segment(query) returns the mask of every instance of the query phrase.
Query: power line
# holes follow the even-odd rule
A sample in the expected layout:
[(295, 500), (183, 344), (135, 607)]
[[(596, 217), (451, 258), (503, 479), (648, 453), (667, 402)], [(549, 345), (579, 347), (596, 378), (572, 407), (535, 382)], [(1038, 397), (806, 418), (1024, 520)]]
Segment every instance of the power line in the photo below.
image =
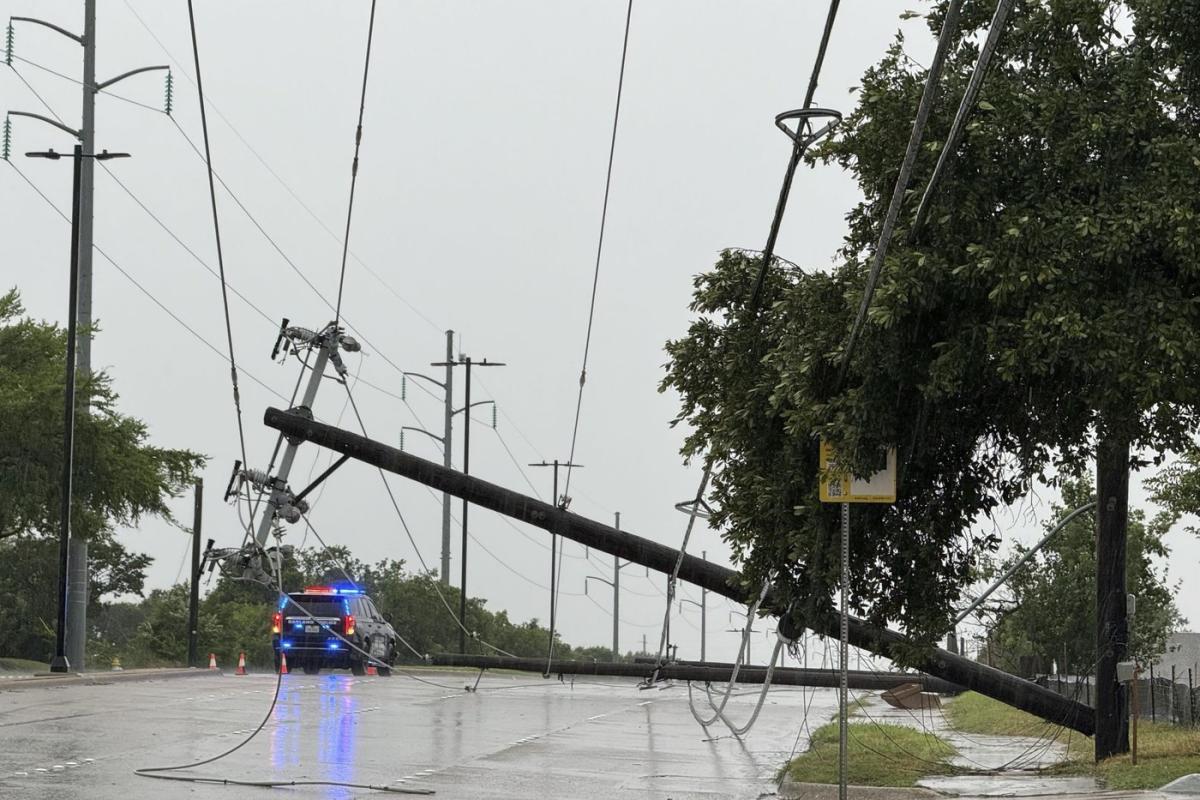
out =
[(363, 121), (370, 63), (376, 7), (376, 0), (372, 0), (371, 4), (359, 109), (355, 140), (354, 156), (352, 164), (352, 172), (340, 269), (335, 314), (335, 325), (340, 318), (350, 234), (354, 205), (355, 193), (358, 171)]
[(244, 427), (237, 376), (236, 362), (229, 305), (214, 179), (213, 172), (202, 81), (202, 75), (193, 4), (192, 0), (188, 0), (187, 6), (196, 77), (196, 85), (199, 102), (214, 233), (221, 287), (221, 293), (231, 372), (233, 395), (241, 455), (243, 464), (248, 463), (246, 451)]
[[(278, 173), (242, 134), (238, 128), (209, 97), (206, 101), (213, 111), (229, 128), (234, 135), (272, 177), (331, 238), (339, 245), (343, 244), (342, 240)], [(438, 325), (416, 306), (405, 298), (375, 270), (355, 253), (351, 251), (349, 255), (398, 300), (433, 329), (441, 332), (445, 326)], [(182, 76), (187, 80), (194, 83), (186, 69), (158, 37), (128, 0), (125, 0), (125, 5), (141, 26), (154, 41), (167, 58), (178, 67)]]
[[(100, 246), (94, 244), (94, 249), (98, 253), (137, 289), (198, 341), (229, 364), (228, 356), (194, 329), (161, 301), (126, 270)], [(17, 173), (68, 225), (70, 220), (68, 215), (56, 206), (52, 200), (27, 176), (10, 160), (8, 163)], [(241, 366), (234, 367), (244, 376), (260, 386), (268, 392), (286, 403), (288, 398), (274, 389), (265, 382)]]
[[(568, 463), (574, 462), (584, 386), (586, 382), (586, 370), (590, 348), (590, 342), (592, 333), (608, 208), (623, 87), (627, 57), (633, 0), (628, 0), (616, 98), (611, 129), (610, 149), (608, 158), (592, 285), (576, 408), (568, 459)], [(566, 475), (564, 493), (569, 493), (573, 469), (568, 466)]]
[(838, 385), (843, 384), (850, 362), (851, 356), (865, 322), (882, 269), (918, 154), (925, 127), (931, 112), (940, 76), (951, 40), (957, 28), (961, 0), (949, 0), (934, 57), (928, 72), (907, 146), (883, 222), (859, 309), (854, 319), (842, 356)]

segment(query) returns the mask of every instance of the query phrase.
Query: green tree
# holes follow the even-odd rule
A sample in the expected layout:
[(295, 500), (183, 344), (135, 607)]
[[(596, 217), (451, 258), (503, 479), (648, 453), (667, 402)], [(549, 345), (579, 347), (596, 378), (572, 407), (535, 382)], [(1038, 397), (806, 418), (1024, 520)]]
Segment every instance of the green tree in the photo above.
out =
[[(1010, 579), (1008, 586), (1014, 605), (999, 613), (987, 634), (995, 665), (1015, 672), (1020, 670), (1020, 656), (1037, 656), (1045, 670), (1053, 660), (1067, 674), (1091, 675), (1097, 658), (1094, 630), (1079, 621), (1095, 619), (1096, 595), (1093, 582), (1096, 569), (1095, 527), (1092, 515), (1084, 514), (1071, 521), (1031, 560)], [(1137, 610), (1130, 627), (1130, 655), (1148, 664), (1164, 652), (1166, 640), (1183, 622), (1174, 600), (1178, 586), (1168, 580), (1169, 549), (1163, 540), (1175, 517), (1162, 513), (1147, 521), (1144, 511), (1136, 510), (1130, 513), (1127, 570), (1128, 591), (1137, 597)], [(1062, 506), (1055, 506), (1054, 518), (1044, 523), (1047, 531), (1052, 528), (1071, 510), (1096, 499), (1090, 487), (1083, 480), (1064, 483)], [(1029, 551), (1018, 544), (1011, 557), (987, 572), (988, 579), (1001, 573)]]
[[(1156, 71), (1161, 62), (1113, 27), (1120, 3), (1076, 0), (1052, 4), (1020, 3), (953, 173), (943, 184), (925, 235), (913, 244), (901, 224), (844, 386), (838, 386), (837, 369), (924, 75), (905, 55), (901, 39), (863, 78), (860, 104), (817, 157), (852, 171), (866, 197), (849, 215), (850, 232), (834, 272), (802, 272), (778, 262), (767, 277), (765, 315), (750, 315), (746, 301), (758, 258), (729, 250), (697, 283), (692, 309), (701, 314), (684, 338), (667, 344), (670, 360), (664, 386), (678, 390), (684, 403), (679, 418), (694, 426), (684, 454), (709, 454), (719, 469), (713, 484), (727, 536), (755, 580), (780, 569), (797, 597), (826, 609), (835, 576), (836, 514), (817, 503), (817, 436), (827, 436), (862, 470), (883, 445), (901, 448), (903, 499), (892, 508), (862, 509), (855, 544), (855, 593), (879, 623), (893, 618), (930, 638), (939, 631), (976, 555), (997, 545), (993, 536), (964, 540), (970, 521), (1024, 495), (1031, 481), (1086, 466), (1106, 440), (1161, 451), (1182, 447), (1195, 425), (1200, 382), (1184, 379), (1199, 372), (1200, 274), (1192, 220), (1200, 209), (1200, 136), (1170, 111), (1185, 101)], [(946, 67), (945, 96), (959, 96), (976, 53), (975, 41), (963, 35)], [(954, 110), (944, 102), (933, 116), (914, 185), (928, 176)], [(986, 18), (984, 3), (966, 3), (964, 34), (976, 32)]]
[[(47, 662), (53, 654), (57, 604), (58, 554), (58, 539), (36, 534), (26, 533), (0, 539), (0, 609), (0, 654)], [(104, 596), (138, 594), (143, 591), (145, 570), (152, 560), (148, 555), (129, 552), (109, 531), (101, 531), (92, 538), (92, 579), (89, 583), (89, 613), (100, 613), (103, 606), (101, 601)], [(98, 639), (89, 638), (89, 661), (93, 655), (90, 651)]]
[[(32, 533), (49, 535), (57, 533), (59, 513), (59, 489), (62, 464), (62, 419), (66, 333), (55, 325), (26, 317), (16, 289), (0, 297), (0, 538)], [(167, 503), (193, 482), (195, 471), (205, 463), (203, 457), (191, 451), (161, 448), (150, 443), (145, 423), (117, 411), (118, 397), (107, 374), (99, 372), (77, 385), (78, 398), (75, 437), (72, 520), (72, 535), (90, 538), (119, 526), (135, 526), (146, 515), (174, 521)]]
[[(899, 448), (902, 496), (894, 506), (856, 509), (852, 554), (852, 603), (875, 624), (898, 621), (914, 636), (932, 642), (945, 628), (953, 605), (981, 556), (997, 547), (995, 535), (971, 532), (972, 522), (1022, 498), (1036, 481), (1057, 482), (1098, 462), (1101, 527), (1120, 542), (1129, 469), (1189, 443), (1200, 411), (1200, 239), (1200, 107), (1180, 65), (1189, 54), (1172, 26), (1185, 24), (1161, 2), (1094, 0), (1018, 1), (951, 172), (942, 183), (923, 232), (910, 238), (915, 201), (930, 174), (976, 58), (992, 3), (967, 0), (911, 186), (861, 337), (840, 380), (844, 344), (858, 306), (926, 72), (906, 55), (901, 37), (862, 79), (859, 105), (812, 158), (844, 167), (856, 177), (865, 199), (848, 214), (849, 234), (830, 273), (771, 265), (762, 314), (746, 308), (758, 258), (731, 251), (697, 281), (693, 309), (700, 314), (683, 339), (669, 343), (666, 385), (682, 396), (680, 419), (694, 427), (683, 452), (713, 460), (716, 515), (751, 585), (773, 575), (804, 615), (829, 612), (837, 575), (837, 512), (818, 504), (817, 438), (829, 439), (857, 473), (867, 472), (882, 447)], [(1117, 658), (1124, 635), (1114, 621), (1109, 656)], [(941, 27), (944, 2), (928, 15), (932, 30)], [(1097, 739), (1098, 753), (1121, 748), (1106, 735)]]

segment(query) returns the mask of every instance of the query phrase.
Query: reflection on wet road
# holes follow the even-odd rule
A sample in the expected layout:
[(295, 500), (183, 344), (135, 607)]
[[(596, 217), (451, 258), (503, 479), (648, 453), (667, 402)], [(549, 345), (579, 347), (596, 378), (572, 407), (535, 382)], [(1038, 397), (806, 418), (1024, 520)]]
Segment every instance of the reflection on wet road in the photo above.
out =
[[(702, 730), (689, 713), (684, 685), (640, 692), (633, 682), (563, 682), (526, 675), (485, 674), (476, 694), (462, 690), (475, 674), (420, 672), (425, 684), (405, 677), (355, 678), (345, 674), (285, 676), (275, 709), (258, 738), (229, 757), (190, 773), (242, 780), (330, 780), (435, 790), (437, 798), (755, 798), (774, 789), (772, 776), (794, 746), (806, 705), (815, 726), (833, 713), (833, 692), (804, 693), (790, 686), (773, 690), (757, 726), (743, 742), (728, 736), (724, 727)], [(38, 689), (0, 693), (0, 797), (129, 799), (173, 796), (234, 798), (267, 791), (216, 785), (165, 783), (132, 775), (135, 767), (188, 763), (229, 749), (256, 727), (269, 706), (275, 683), (274, 675), (192, 677), (167, 681)], [(299, 787), (286, 790), (294, 798), (370, 797), (371, 792), (334, 787)], [(729, 703), (729, 716), (740, 723), (751, 711), (757, 687), (747, 687)]]

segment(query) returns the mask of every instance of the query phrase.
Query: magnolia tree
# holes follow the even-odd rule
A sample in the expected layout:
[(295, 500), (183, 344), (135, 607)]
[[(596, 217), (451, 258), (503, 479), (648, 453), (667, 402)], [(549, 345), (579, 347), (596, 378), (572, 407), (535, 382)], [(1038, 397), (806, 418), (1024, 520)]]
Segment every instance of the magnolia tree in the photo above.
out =
[[(981, 556), (996, 548), (1000, 539), (978, 520), (1025, 497), (1032, 485), (1095, 469), (1099, 503), (1097, 565), (1098, 757), (1125, 749), (1115, 663), (1125, 656), (1124, 542), (1129, 471), (1189, 443), (1200, 411), (1200, 114), (1195, 50), (1184, 33), (1198, 23), (1167, 4), (1097, 0), (1018, 1), (950, 173), (943, 179), (922, 232), (913, 236), (911, 220), (978, 54), (978, 41), (992, 10), (983, 2), (966, 2), (912, 184), (861, 338), (850, 354), (844, 351), (926, 74), (897, 39), (857, 88), (859, 104), (809, 160), (850, 171), (864, 197), (848, 214), (848, 235), (832, 272), (773, 264), (763, 291), (763, 312), (747, 307), (758, 256), (730, 250), (696, 280), (695, 320), (684, 337), (670, 343), (665, 385), (683, 397), (679, 419), (692, 427), (684, 455), (711, 460), (717, 523), (741, 560), (748, 585), (773, 576), (801, 615), (829, 613), (839, 570), (837, 511), (818, 503), (818, 438), (828, 438), (858, 473), (868, 472), (882, 447), (897, 447), (901, 466), (898, 503), (856, 508), (852, 535), (851, 590), (855, 610), (877, 624), (900, 622), (910, 635), (930, 643), (947, 629), (954, 605)], [(943, 3), (928, 14), (931, 30), (941, 27)]]

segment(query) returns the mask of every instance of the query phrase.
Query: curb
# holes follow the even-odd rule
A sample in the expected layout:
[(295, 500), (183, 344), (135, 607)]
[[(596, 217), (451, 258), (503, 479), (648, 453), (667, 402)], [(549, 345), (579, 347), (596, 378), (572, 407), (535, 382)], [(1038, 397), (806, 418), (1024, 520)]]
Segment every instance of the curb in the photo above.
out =
[(222, 676), (223, 672), (192, 668), (176, 668), (174, 669), (135, 669), (116, 672), (71, 673), (65, 675), (42, 673), (21, 677), (7, 678), (0, 681), (0, 692), (23, 689), (69, 686), (93, 686), (127, 682), (133, 682), (207, 676)]
[[(863, 800), (924, 800), (928, 798), (941, 798), (945, 796), (924, 788), (876, 787), (850, 785), (848, 789), (848, 797)], [(781, 784), (778, 797), (793, 800), (837, 800), (839, 787), (835, 784), (816, 784), (795, 781), (788, 777)]]

